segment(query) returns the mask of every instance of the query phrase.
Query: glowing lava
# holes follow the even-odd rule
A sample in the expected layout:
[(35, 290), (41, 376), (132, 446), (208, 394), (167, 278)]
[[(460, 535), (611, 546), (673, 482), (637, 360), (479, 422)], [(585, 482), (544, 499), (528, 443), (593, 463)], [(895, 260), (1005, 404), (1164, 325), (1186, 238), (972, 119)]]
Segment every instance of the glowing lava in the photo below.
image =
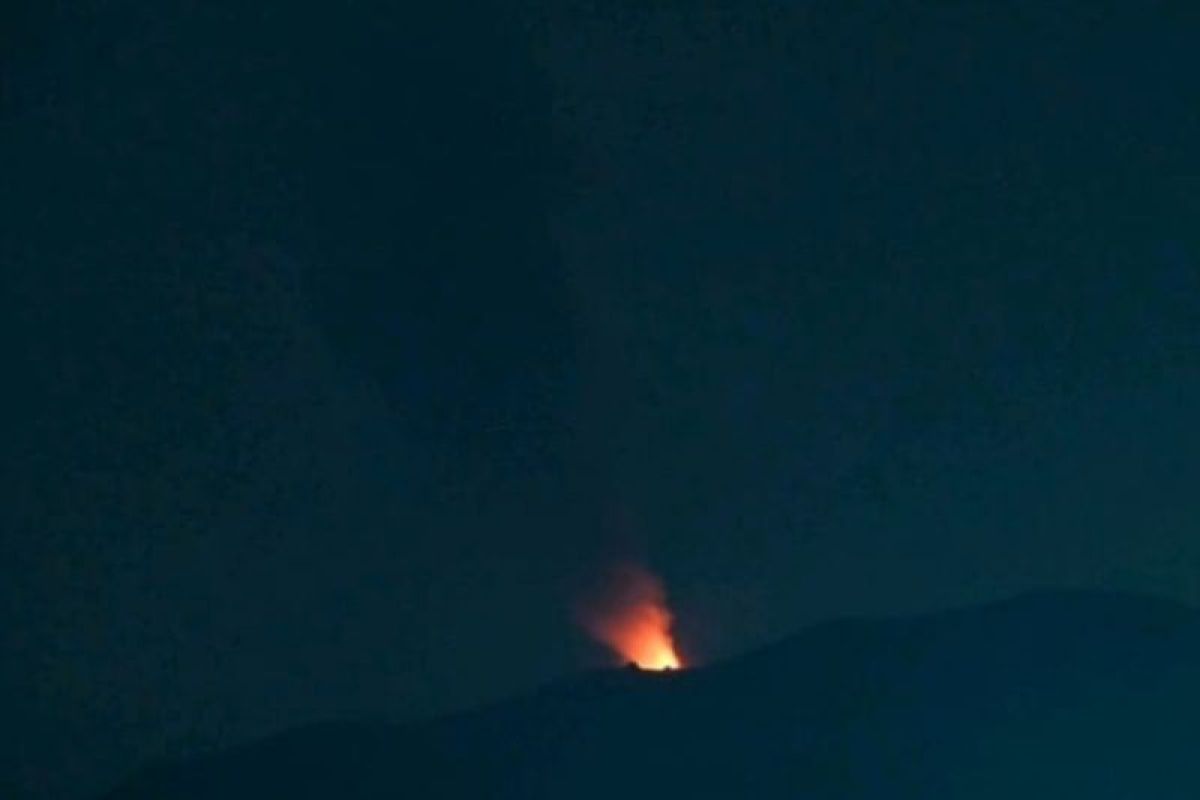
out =
[(660, 579), (638, 565), (626, 564), (613, 570), (608, 584), (601, 593), (583, 605), (579, 614), (579, 622), (590, 635), (613, 650), (623, 663), (631, 662), (642, 669), (653, 670), (679, 669), (682, 665), (671, 632), (673, 616), (666, 605), (666, 595)]

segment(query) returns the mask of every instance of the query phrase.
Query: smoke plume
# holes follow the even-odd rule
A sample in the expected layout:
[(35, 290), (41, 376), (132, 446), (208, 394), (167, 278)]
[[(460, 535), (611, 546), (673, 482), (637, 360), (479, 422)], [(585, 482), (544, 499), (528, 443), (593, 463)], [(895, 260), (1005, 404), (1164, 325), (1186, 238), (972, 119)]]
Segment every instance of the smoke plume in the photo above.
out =
[(671, 633), (673, 616), (666, 603), (666, 593), (661, 581), (645, 568), (635, 564), (621, 564), (610, 571), (603, 586), (579, 605), (577, 619), (588, 635), (610, 648), (621, 663), (632, 663), (644, 669), (656, 670), (677, 669), (683, 665)]

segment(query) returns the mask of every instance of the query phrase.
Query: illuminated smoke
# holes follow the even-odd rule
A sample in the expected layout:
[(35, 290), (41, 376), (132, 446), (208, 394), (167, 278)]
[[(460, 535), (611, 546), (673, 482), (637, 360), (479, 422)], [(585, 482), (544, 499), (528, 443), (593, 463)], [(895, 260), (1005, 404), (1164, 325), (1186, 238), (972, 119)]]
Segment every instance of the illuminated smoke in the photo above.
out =
[(666, 604), (666, 595), (661, 581), (646, 569), (632, 564), (624, 564), (612, 570), (604, 587), (580, 607), (578, 620), (588, 634), (611, 649), (622, 663), (631, 663), (648, 670), (678, 669), (682, 666), (671, 632), (673, 617)]

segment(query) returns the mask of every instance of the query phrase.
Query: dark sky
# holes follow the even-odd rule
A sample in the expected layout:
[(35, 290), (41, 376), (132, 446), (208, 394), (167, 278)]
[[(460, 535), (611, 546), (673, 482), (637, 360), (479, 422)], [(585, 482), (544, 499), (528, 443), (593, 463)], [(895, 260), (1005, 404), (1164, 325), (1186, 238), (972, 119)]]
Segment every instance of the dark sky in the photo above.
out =
[(967, 9), (915, 2), (691, 3), (509, 3), (415, 12), (408, 3), (174, 0), (7, 3), (0, 17), (0, 257), (6, 306), (5, 518), (0, 546), (0, 796), (22, 798), (87, 797), (153, 755), (223, 744), (319, 718), (425, 714), (506, 694), (599, 662), (571, 621), (574, 597), (607, 563), (634, 557), (664, 576), (687, 652), (701, 660), (739, 652), (828, 616), (937, 608), (1053, 585), (1142, 590), (1200, 603), (1200, 82), (1197, 17), (1127, 5), (1022, 2)]

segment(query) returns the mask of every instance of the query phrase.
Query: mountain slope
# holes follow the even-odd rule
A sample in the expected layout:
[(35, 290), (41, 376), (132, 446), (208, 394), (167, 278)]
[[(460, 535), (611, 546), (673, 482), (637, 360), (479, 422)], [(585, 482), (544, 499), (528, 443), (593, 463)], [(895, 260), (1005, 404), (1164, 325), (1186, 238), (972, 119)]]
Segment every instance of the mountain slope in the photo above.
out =
[(652, 674), (629, 670), (596, 673), (473, 713), (412, 726), (342, 725), (309, 728), (226, 753), (150, 769), (110, 795), (110, 800), (150, 798), (365, 797), (515, 798), (788, 797), (998, 798), (1002, 797), (1177, 798), (1198, 796), (1200, 777), (1192, 768), (1192, 728), (1200, 708), (1200, 616), (1188, 609), (1132, 596), (1063, 593), (1026, 596), (1000, 604), (907, 620), (850, 620), (823, 625), (741, 659), (677, 674)]

